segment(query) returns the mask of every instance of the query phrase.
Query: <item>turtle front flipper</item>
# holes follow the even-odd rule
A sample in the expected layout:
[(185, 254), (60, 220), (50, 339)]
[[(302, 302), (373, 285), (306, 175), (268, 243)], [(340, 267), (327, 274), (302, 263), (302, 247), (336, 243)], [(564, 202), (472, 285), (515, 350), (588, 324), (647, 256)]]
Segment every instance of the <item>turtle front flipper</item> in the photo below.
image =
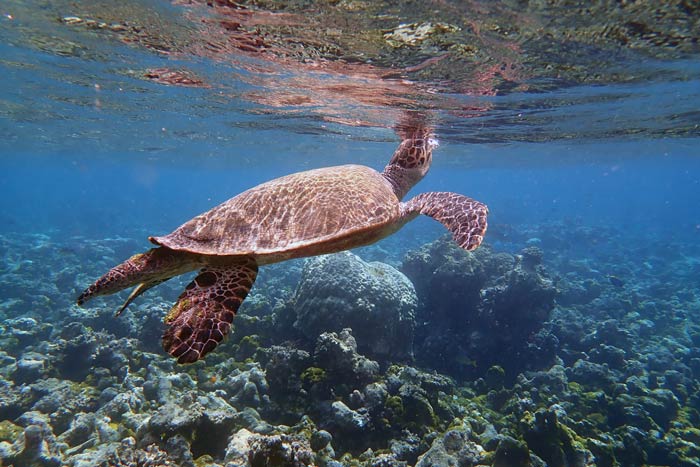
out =
[(404, 216), (414, 216), (420, 213), (429, 216), (443, 224), (452, 234), (454, 240), (458, 243), (460, 247), (468, 251), (474, 250), (481, 244), (487, 228), (487, 221), (488, 209), (486, 205), (470, 198), (456, 193), (446, 192), (431, 192), (421, 194), (402, 204), (402, 212)]
[(214, 349), (229, 331), (232, 322), (239, 307), (246, 297), (256, 278), (258, 267), (253, 258), (245, 258), (233, 264), (217, 266), (208, 266), (202, 269), (199, 274), (186, 288), (168, 314), (165, 319), (167, 327), (163, 337), (163, 347), (171, 355), (177, 358), (178, 363), (193, 363)]

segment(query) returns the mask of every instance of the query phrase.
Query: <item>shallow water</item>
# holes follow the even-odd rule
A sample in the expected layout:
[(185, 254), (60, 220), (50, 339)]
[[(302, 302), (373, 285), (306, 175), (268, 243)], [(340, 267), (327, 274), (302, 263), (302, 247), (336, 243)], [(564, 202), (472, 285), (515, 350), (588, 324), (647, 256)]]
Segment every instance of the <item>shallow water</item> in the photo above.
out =
[[(0, 461), (10, 465), (118, 465), (115, 455), (169, 459), (177, 465), (232, 465), (274, 458), (270, 435), (308, 447), (310, 433), (327, 430), (333, 449), (312, 447), (318, 465), (448, 465), (449, 453), (433, 458), (452, 428), (472, 465), (589, 465), (700, 465), (700, 249), (699, 75), (697, 9), (686, 2), (666, 3), (654, 12), (641, 3), (599, 4), (578, 18), (560, 3), (429, 2), (421, 6), (401, 2), (259, 3), (238, 8), (227, 2), (7, 2), (0, 6), (0, 164), (0, 255), (0, 370), (5, 396), (0, 397)], [(425, 122), (440, 141), (430, 172), (410, 193), (454, 190), (489, 205), (489, 228), (482, 248), (469, 256), (437, 242), (447, 231), (424, 216), (380, 243), (353, 251), (364, 260), (385, 262), (404, 273), (415, 287), (412, 333), (397, 339), (412, 346), (413, 357), (377, 351), (360, 328), (353, 328), (358, 352), (380, 365), (368, 376), (323, 359), (322, 331), (341, 332), (343, 319), (313, 322), (313, 334), (296, 318), (302, 307), (339, 309), (373, 310), (372, 293), (356, 302), (327, 291), (309, 295), (304, 285), (313, 270), (301, 259), (264, 268), (234, 324), (232, 338), (199, 364), (174, 367), (159, 345), (160, 321), (190, 277), (175, 279), (145, 294), (119, 319), (110, 316), (126, 296), (99, 298), (84, 311), (73, 304), (78, 294), (111, 266), (149, 247), (146, 236), (166, 234), (188, 219), (261, 182), (293, 172), (354, 162), (382, 170), (401, 140), (402, 125), (411, 120)], [(280, 383), (279, 353), (308, 352)], [(47, 443), (42, 452), (29, 452), (30, 426), (38, 426)], [(232, 447), (244, 429), (262, 435), (240, 454)], [(363, 425), (344, 424), (333, 402), (342, 402)], [(542, 263), (527, 269), (528, 247), (539, 247)], [(177, 407), (201, 407), (177, 426)], [(426, 382), (434, 372), (453, 379), (451, 383)], [(250, 382), (256, 397), (238, 390)]]

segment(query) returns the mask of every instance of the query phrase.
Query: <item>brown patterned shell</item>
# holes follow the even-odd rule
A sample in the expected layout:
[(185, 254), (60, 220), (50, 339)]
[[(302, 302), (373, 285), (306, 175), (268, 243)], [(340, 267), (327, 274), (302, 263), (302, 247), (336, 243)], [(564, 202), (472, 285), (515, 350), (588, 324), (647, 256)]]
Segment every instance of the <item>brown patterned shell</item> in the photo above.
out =
[(368, 167), (356, 165), (346, 165), (307, 171), (289, 175), (264, 183), (244, 192), (187, 222), (167, 236), (151, 238), (154, 243), (172, 248), (207, 255), (239, 255), (270, 256), (270, 262), (303, 255), (323, 253), (361, 245), (382, 237), (396, 229), (391, 227), (400, 217), (399, 202), (389, 182), (378, 172)]

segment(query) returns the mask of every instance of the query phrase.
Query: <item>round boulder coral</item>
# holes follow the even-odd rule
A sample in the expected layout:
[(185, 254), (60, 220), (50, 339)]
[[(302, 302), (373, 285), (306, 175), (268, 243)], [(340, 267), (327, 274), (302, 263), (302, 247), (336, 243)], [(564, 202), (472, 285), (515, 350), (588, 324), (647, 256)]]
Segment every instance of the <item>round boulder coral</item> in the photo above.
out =
[(315, 340), (321, 333), (331, 331), (338, 332), (345, 328), (352, 328), (360, 352), (378, 360), (397, 359), (402, 360), (411, 359), (417, 301), (416, 293), (412, 283), (405, 275), (389, 265), (378, 262), (367, 263), (352, 253), (344, 252), (314, 258), (307, 260), (295, 296), (297, 318), (293, 326), (308, 338)]

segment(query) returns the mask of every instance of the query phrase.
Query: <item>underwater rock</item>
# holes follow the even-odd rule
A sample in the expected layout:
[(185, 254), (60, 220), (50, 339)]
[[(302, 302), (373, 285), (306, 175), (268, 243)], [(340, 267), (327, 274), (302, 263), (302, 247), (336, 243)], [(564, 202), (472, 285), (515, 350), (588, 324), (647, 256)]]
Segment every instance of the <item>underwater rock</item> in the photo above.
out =
[(680, 402), (671, 391), (664, 389), (656, 389), (646, 392), (642, 395), (632, 395), (623, 393), (616, 396), (609, 407), (608, 422), (612, 427), (627, 425), (634, 426), (645, 430), (658, 429), (668, 430), (671, 422), (677, 415), (680, 409)]
[(630, 349), (634, 336), (625, 324), (616, 319), (608, 319), (594, 325), (593, 332), (591, 332), (583, 339), (581, 343), (591, 348), (601, 344), (613, 345), (622, 349)]
[(533, 416), (529, 414), (521, 420), (523, 436), (530, 450), (547, 463), (548, 467), (583, 467), (591, 464), (593, 457), (592, 453), (577, 440), (577, 436), (575, 432), (561, 423), (555, 410), (547, 409), (539, 409)]
[[(190, 443), (181, 435), (176, 435), (167, 439), (165, 446), (165, 450), (167, 453), (169, 458), (173, 460), (178, 467), (195, 467), (195, 463), (194, 461)], [(199, 440), (193, 440), (196, 442)]]
[(92, 366), (92, 361), (99, 344), (97, 335), (81, 323), (76, 321), (68, 324), (64, 326), (53, 340), (56, 346), (56, 366), (62, 378), (70, 379), (76, 381), (81, 381), (88, 375)]
[(32, 383), (40, 379), (47, 377), (50, 369), (50, 363), (49, 359), (46, 355), (35, 352), (25, 352), (17, 361), (14, 370), (12, 374), (12, 378), (16, 384), (23, 384)]
[(389, 446), (392, 453), (396, 459), (407, 462), (412, 465), (416, 463), (419, 453), (420, 455), (421, 439), (417, 435), (405, 429), (399, 439), (392, 439)]
[(311, 366), (312, 362), (312, 358), (309, 352), (288, 346), (273, 346), (269, 348), (261, 349), (260, 353), (265, 370), (266, 380), (269, 386), (270, 395), (274, 398), (279, 399), (288, 399), (291, 397), (299, 395), (302, 389), (301, 375), (305, 369)]
[(94, 413), (77, 413), (72, 421), (69, 428), (58, 437), (59, 441), (67, 444), (70, 448), (65, 452), (72, 455), (101, 443), (117, 442), (121, 439), (120, 434), (115, 428), (110, 427), (110, 420), (98, 416)]
[[(586, 465), (594, 454), (597, 467), (660, 465), (697, 467), (700, 454), (700, 391), (696, 382), (700, 373), (700, 330), (679, 310), (689, 304), (675, 291), (666, 299), (647, 289), (665, 286), (655, 273), (630, 270), (624, 290), (603, 284), (603, 293), (588, 303), (555, 308), (543, 332), (530, 333), (529, 342), (516, 345), (518, 356), (496, 347), (490, 340), (516, 336), (520, 320), (511, 327), (486, 326), (487, 293), (508, 295), (508, 277), (513, 273), (522, 284), (542, 273), (540, 250), (522, 250), (521, 258), (485, 250), (470, 254), (456, 253), (438, 273), (447, 284), (432, 283), (431, 269), (438, 261), (428, 256), (415, 257), (417, 266), (425, 267), (425, 276), (415, 280), (421, 294), (432, 294), (432, 287), (445, 287), (432, 296), (434, 311), (422, 303), (419, 311), (428, 324), (417, 332), (415, 346), (444, 353), (450, 374), (472, 381), (458, 383), (434, 371), (437, 364), (417, 353), (425, 371), (403, 365), (382, 366), (361, 354), (354, 330), (322, 334), (315, 343), (299, 336), (272, 335), (267, 327), (249, 324), (258, 336), (239, 342), (237, 358), (224, 355), (205, 365), (181, 368), (161, 356), (143, 352), (147, 343), (94, 331), (95, 316), (51, 315), (51, 337), (24, 334), (30, 347), (17, 350), (17, 340), (1, 337), (0, 375), (0, 458), (3, 465), (24, 448), (17, 443), (27, 430), (30, 440), (39, 425), (48, 448), (43, 456), (66, 467), (198, 465), (216, 466), (227, 457), (228, 467), (250, 465), (248, 441), (235, 457), (232, 445), (238, 428), (252, 436), (296, 433), (307, 438), (317, 466), (336, 467), (347, 465), (415, 465), (428, 448), (444, 437), (446, 426), (464, 432), (466, 439), (487, 450), (481, 458), (466, 454), (462, 463), (510, 467), (525, 461), (528, 449), (530, 466)], [(481, 284), (474, 289), (473, 321), (466, 323), (466, 305), (446, 296), (467, 297), (468, 284), (458, 285), (451, 277), (461, 274)], [(544, 348), (538, 336), (551, 330), (558, 340), (555, 357), (539, 360)], [(490, 365), (486, 352), (512, 359), (512, 366)], [(121, 446), (120, 439), (131, 434), (131, 453), (122, 448), (121, 460), (111, 457)], [(315, 421), (306, 430), (294, 426), (304, 414)], [(587, 280), (573, 272), (564, 281), (581, 286)], [(445, 465), (459, 458), (443, 446)], [(474, 353), (465, 353), (473, 335), (480, 344)], [(454, 428), (454, 420), (465, 419), (467, 428)], [(456, 315), (454, 330), (441, 321), (453, 319)], [(612, 270), (610, 264), (600, 263), (601, 271)], [(638, 285), (633, 278), (638, 273), (645, 277)], [(26, 320), (15, 323), (29, 332)], [(262, 347), (285, 340), (285, 346)], [(548, 257), (548, 266), (561, 260)], [(544, 413), (538, 425), (536, 410)], [(431, 335), (433, 327), (445, 335)], [(22, 458), (14, 467), (27, 465)]]
[[(554, 306), (554, 299), (556, 290), (551, 280), (546, 277), (540, 264), (541, 258), (541, 250), (535, 256), (530, 250), (539, 250), (533, 247), (523, 250), (522, 259), (517, 260), (514, 267), (495, 280), (495, 284), (481, 290), (482, 301), (479, 312), (481, 319), (488, 319), (494, 322), (508, 320), (507, 324), (497, 326), (496, 331), (510, 331), (507, 339), (501, 342), (505, 347), (501, 347), (501, 351), (512, 348), (511, 338), (516, 340), (520, 346), (525, 344), (521, 335), (530, 336), (536, 332), (547, 319)], [(516, 333), (509, 330), (514, 327)]]
[[(160, 450), (156, 444), (152, 444), (142, 449), (137, 448), (135, 439), (131, 437), (124, 439), (118, 446), (105, 455), (106, 458), (99, 464), (102, 467), (173, 467), (181, 465), (184, 467), (190, 467), (185, 464), (181, 464), (169, 457), (168, 453)], [(99, 458), (96, 454), (91, 461), (96, 462)], [(76, 465), (76, 467), (82, 467), (82, 465)], [(89, 463), (84, 466), (88, 467)]]
[(246, 465), (248, 461), (249, 443), (254, 435), (255, 434), (244, 428), (239, 430), (231, 436), (225, 452), (224, 460), (226, 467), (236, 467)]
[(348, 433), (358, 433), (363, 431), (368, 425), (370, 421), (370, 417), (366, 410), (362, 409), (357, 411), (351, 409), (341, 401), (336, 401), (331, 403), (330, 410), (330, 418), (329, 423), (340, 431)]
[(488, 451), (495, 451), (501, 439), (501, 437), (492, 423), (487, 423), (483, 430), (478, 436), (479, 441), (482, 446)]
[(679, 401), (672, 391), (658, 388), (652, 390), (648, 396), (641, 399), (641, 403), (649, 413), (652, 418), (658, 425), (666, 430), (670, 427), (671, 421), (676, 418), (680, 410), (681, 406)]
[(359, 385), (366, 384), (376, 379), (379, 373), (379, 364), (358, 353), (358, 346), (350, 329), (343, 329), (339, 334), (332, 332), (324, 333), (318, 336), (314, 353), (314, 363), (329, 374), (333, 380), (334, 384), (346, 384)]
[(45, 322), (40, 322), (31, 317), (25, 316), (11, 318), (3, 321), (3, 326), (2, 339), (15, 345), (7, 345), (2, 347), (6, 350), (10, 350), (15, 347), (18, 349), (23, 349), (47, 339), (53, 329), (53, 325)]
[[(0, 350), (0, 379), (5, 378), (9, 379), (12, 377), (10, 375), (15, 371), (17, 359), (15, 357), (8, 354), (4, 350)], [(0, 326), (0, 335), (2, 332), (2, 326)]]
[(321, 451), (325, 449), (331, 443), (332, 439), (332, 435), (328, 431), (324, 430), (318, 430), (313, 432), (309, 441), (310, 443), (310, 447), (315, 451)]
[(379, 360), (411, 360), (413, 353), (413, 340), (417, 299), (414, 287), (410, 280), (400, 272), (387, 264), (376, 262), (367, 263), (349, 251), (307, 259), (294, 299), (297, 317), (294, 326), (309, 339), (314, 340), (323, 332), (339, 332), (345, 328), (352, 328), (360, 353)]
[(194, 404), (190, 397), (189, 400), (184, 400), (185, 404), (174, 402), (167, 403), (159, 407), (156, 413), (149, 418), (147, 422), (141, 429), (143, 435), (148, 433), (152, 435), (157, 439), (164, 437), (172, 436), (178, 433), (185, 433), (190, 436), (194, 431), (203, 417), (203, 407)]
[(419, 457), (415, 467), (426, 467), (441, 466), (450, 467), (473, 466), (483, 464), (486, 459), (486, 452), (482, 447), (469, 439), (471, 432), (465, 425), (460, 428), (451, 429), (434, 440), (429, 450)]
[(525, 248), (521, 255), (495, 254), (486, 246), (469, 253), (461, 250), (450, 239), (444, 238), (407, 253), (401, 270), (415, 282), (420, 303), (417, 320), (421, 325), (416, 332), (416, 354), (419, 361), (426, 366), (451, 375), (469, 379), (484, 375), (488, 368), (497, 365), (504, 369), (506, 380), (514, 378), (517, 373), (532, 366), (551, 364), (556, 348), (556, 339), (541, 330), (553, 309), (556, 290), (541, 264), (542, 251), (534, 247)]
[(177, 397), (178, 393), (195, 389), (196, 385), (195, 381), (187, 373), (175, 373), (173, 365), (171, 361), (165, 361), (157, 360), (152, 362), (147, 366), (146, 375), (146, 379), (143, 384), (143, 394), (146, 400), (152, 401), (156, 401), (161, 404), (167, 403), (168, 401)]
[(690, 378), (691, 370), (684, 374), (677, 370), (671, 369), (664, 371), (662, 383), (663, 387), (672, 391), (677, 391), (679, 387), (691, 387), (692, 382)]
[(700, 431), (696, 428), (687, 428), (683, 429), (672, 429), (662, 438), (658, 437), (654, 437), (649, 440), (650, 445), (646, 449), (648, 454), (647, 459), (648, 464), (653, 465), (666, 465), (688, 467), (696, 467), (700, 466)]
[(61, 465), (61, 460), (57, 453), (49, 453), (43, 440), (43, 435), (41, 427), (34, 425), (29, 425), (23, 432), (15, 443), (6, 447), (4, 443), (0, 444), (0, 460), (9, 465), (22, 465), (42, 467), (57, 467)]
[(567, 368), (567, 374), (570, 381), (574, 381), (585, 386), (605, 389), (610, 390), (615, 384), (618, 379), (611, 369), (605, 364), (602, 365), (580, 359), (575, 362), (572, 368)]
[(608, 419), (608, 423), (613, 427), (617, 427), (626, 425), (638, 427), (644, 430), (649, 430), (656, 427), (654, 422), (645, 408), (636, 398), (627, 394), (621, 394), (614, 399), (609, 408)]
[(621, 443), (615, 447), (614, 452), (616, 460), (622, 465), (639, 466), (646, 465), (647, 459), (647, 454), (645, 450), (645, 444), (650, 434), (634, 426), (622, 426), (616, 433), (621, 439)]
[(80, 382), (90, 377), (95, 379), (104, 378), (102, 389), (123, 379), (127, 376), (129, 364), (134, 358), (134, 349), (138, 347), (139, 343), (133, 339), (127, 338), (115, 339), (113, 335), (102, 332), (95, 332), (90, 329), (80, 322), (73, 321), (58, 329), (47, 342), (42, 343), (39, 348), (46, 351), (51, 358), (55, 372), (61, 378)]
[(559, 292), (557, 296), (557, 303), (562, 306), (585, 305), (600, 297), (603, 287), (595, 281), (591, 279), (579, 280), (577, 275), (572, 275), (575, 277), (567, 278), (557, 283), (557, 287)]
[(352, 409), (356, 409), (361, 407), (365, 405), (364, 394), (355, 388), (348, 396), (348, 404)]
[(430, 426), (436, 424), (436, 418), (433, 407), (428, 399), (428, 392), (413, 384), (407, 383), (401, 386), (398, 392), (404, 411), (404, 418), (405, 422), (417, 424), (419, 426)]
[(235, 426), (245, 428), (253, 432), (263, 434), (272, 434), (277, 428), (261, 418), (261, 416), (253, 407), (245, 407), (234, 416)]
[(34, 397), (23, 390), (21, 386), (16, 386), (10, 381), (0, 379), (0, 420), (13, 420), (29, 409), (34, 401)]
[(0, 451), (5, 452), (10, 448), (11, 444), (15, 442), (19, 438), (20, 434), (24, 431), (23, 427), (16, 424), (9, 420), (4, 419), (0, 421), (0, 443), (6, 443), (5, 445), (0, 444), (0, 446), (4, 446)]
[(379, 454), (371, 459), (366, 465), (369, 467), (407, 467), (407, 462), (399, 460), (392, 454)]
[(425, 431), (437, 425), (440, 419), (453, 420), (455, 414), (449, 404), (443, 403), (448, 394), (453, 394), (455, 390), (454, 382), (450, 378), (434, 373), (424, 372), (410, 366), (392, 365), (385, 374), (386, 388), (390, 396), (386, 399), (383, 417), (387, 417), (400, 427), (407, 428), (417, 433), (425, 434)]
[[(134, 336), (140, 344), (139, 348), (145, 352), (152, 352), (157, 354), (161, 354), (162, 350), (161, 340), (163, 332), (163, 318), (169, 310), (170, 305), (166, 302), (158, 301), (147, 305), (140, 306), (138, 313), (130, 313), (128, 321), (129, 331), (128, 336)], [(107, 331), (119, 336), (118, 332), (108, 327)]]
[(509, 436), (500, 436), (498, 444), (493, 459), (493, 467), (528, 467), (531, 465), (530, 460), (530, 453), (526, 444)]
[(553, 311), (548, 324), (551, 328), (553, 334), (557, 337), (559, 344), (557, 351), (558, 356), (562, 359), (561, 363), (568, 367), (578, 360), (588, 358), (588, 351), (596, 344), (584, 344), (588, 334), (597, 324), (588, 314), (573, 308), (556, 307)]
[(51, 378), (40, 380), (30, 385), (30, 390), (36, 402), (32, 406), (32, 410), (45, 414), (50, 418), (52, 429), (59, 433), (67, 429), (76, 413), (85, 412), (93, 412), (97, 410), (99, 401), (99, 392), (92, 387), (72, 382)]
[(671, 349), (663, 345), (656, 345), (651, 348), (649, 353), (646, 355), (647, 367), (649, 371), (664, 372), (671, 369), (675, 369), (681, 365)]
[(521, 250), (519, 259), (521, 263), (523, 268), (530, 271), (534, 271), (537, 267), (541, 265), (544, 257), (544, 251), (538, 246), (531, 245), (526, 247)]
[(314, 455), (307, 440), (303, 437), (283, 435), (254, 435), (249, 438), (248, 465), (251, 467), (307, 467), (314, 464)]
[[(161, 314), (160, 325), (162, 328), (162, 322), (163, 310), (154, 304), (149, 303), (147, 307), (142, 305), (137, 313), (128, 312), (116, 317), (114, 315), (115, 310), (107, 306), (95, 308), (90, 310), (72, 306), (69, 310), (69, 316), (74, 320), (81, 323), (94, 331), (112, 335), (118, 338), (127, 337), (140, 336), (142, 332), (141, 324), (144, 320), (140, 313), (152, 314), (152, 307), (157, 309)], [(139, 339), (143, 343), (142, 348), (146, 348), (148, 341), (147, 339)], [(78, 289), (75, 293), (79, 293)]]
[(213, 453), (223, 455), (227, 444), (228, 435), (235, 425), (237, 411), (221, 398), (213, 394), (209, 393), (193, 398), (191, 394), (186, 394), (177, 399), (159, 407), (157, 411), (140, 426), (137, 432), (139, 443), (145, 445), (179, 435), (192, 442), (192, 453), (196, 456), (200, 453)]
[(393, 365), (386, 371), (389, 376), (395, 375), (401, 383), (409, 383), (420, 387), (429, 393), (443, 392), (447, 394), (452, 394), (456, 387), (454, 382), (449, 377), (433, 372), (421, 371), (410, 366), (400, 365)]
[(449, 319), (454, 303), (459, 304), (461, 308), (474, 310), (479, 301), (480, 290), (485, 283), (487, 278), (485, 268), (489, 266), (483, 260), (486, 255), (487, 246), (483, 246), (472, 253), (465, 253), (449, 238), (445, 237), (425, 245), (418, 249), (409, 252), (404, 258), (401, 271), (413, 281), (419, 299), (430, 312), (435, 319)]
[(365, 404), (368, 409), (373, 410), (380, 408), (384, 403), (389, 393), (385, 384), (380, 382), (374, 382), (376, 383), (371, 383), (365, 386), (363, 391), (364, 395)]
[(611, 345), (601, 344), (597, 347), (592, 349), (590, 353), (590, 357), (593, 362), (601, 364), (606, 364), (611, 368), (618, 370), (623, 370), (626, 364), (626, 352), (622, 349)]
[(231, 404), (238, 407), (250, 407), (259, 408), (270, 401), (268, 396), (269, 386), (267, 382), (265, 373), (258, 362), (247, 365), (248, 369), (237, 369), (231, 372), (227, 368), (226, 364), (218, 365), (213, 371), (224, 373), (230, 372), (225, 378), (216, 378), (216, 382), (212, 386), (217, 390), (225, 392)]
[[(130, 390), (117, 393), (112, 395), (109, 388), (104, 390), (100, 396), (101, 406), (96, 413), (102, 416), (107, 417), (115, 423), (119, 423), (126, 428), (135, 431), (143, 423), (143, 419), (148, 416), (140, 413), (146, 401), (143, 395), (143, 391), (135, 390)], [(104, 397), (109, 397), (112, 396), (108, 401), (104, 401)]]
[(65, 446), (58, 443), (47, 421), (38, 414), (28, 412), (18, 419), (19, 424), (26, 427), (14, 443), (0, 442), (0, 464), (5, 465), (40, 467), (58, 467), (62, 464), (61, 449)]
[[(117, 339), (111, 339), (101, 340), (95, 352), (92, 361), (92, 374), (102, 374), (106, 380), (111, 379), (115, 383), (122, 381), (128, 376), (129, 367), (132, 361), (138, 359), (140, 365), (148, 364), (149, 357), (139, 352), (134, 352), (134, 349), (139, 347), (140, 343), (136, 339), (128, 338), (119, 338)], [(98, 386), (106, 384), (112, 385), (108, 382), (104, 382), (98, 381)]]
[(615, 453), (614, 449), (616, 444), (619, 446), (621, 443), (616, 443), (611, 436), (606, 434), (602, 436), (603, 440), (592, 438), (587, 438), (587, 447), (595, 457), (595, 463), (596, 467), (615, 467), (620, 465), (615, 457)]
[(505, 370), (501, 366), (495, 365), (488, 369), (484, 377), (484, 383), (488, 389), (497, 390), (503, 388), (505, 381)]

